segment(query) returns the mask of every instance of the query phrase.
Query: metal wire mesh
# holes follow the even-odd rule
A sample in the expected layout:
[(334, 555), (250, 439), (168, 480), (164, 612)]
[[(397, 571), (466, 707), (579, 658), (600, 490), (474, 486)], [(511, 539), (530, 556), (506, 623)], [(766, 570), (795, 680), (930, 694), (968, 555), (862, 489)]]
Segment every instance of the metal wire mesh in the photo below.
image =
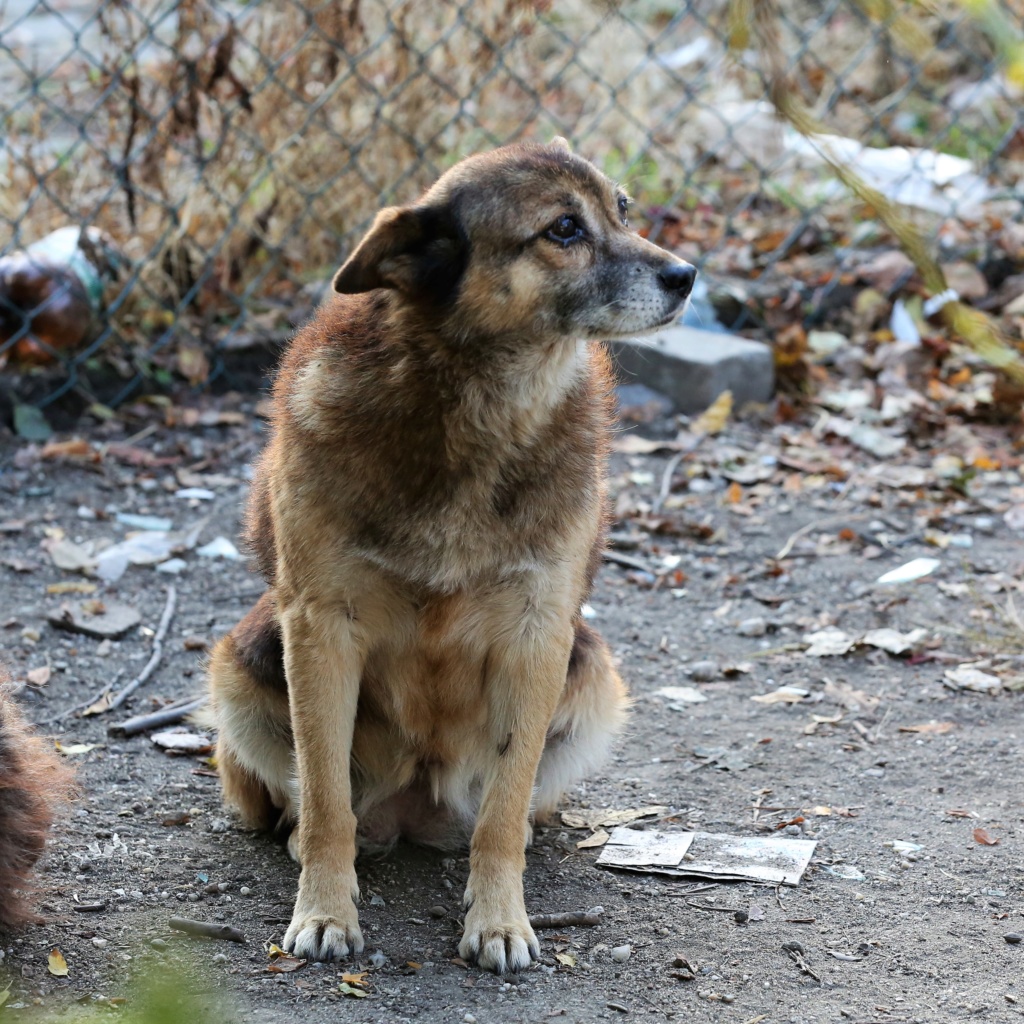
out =
[[(0, 361), (22, 397), (44, 406), (69, 393), (113, 405), (148, 387), (183, 379), (202, 387), (222, 376), (226, 353), (284, 339), (380, 205), (408, 200), (460, 156), (513, 139), (563, 136), (634, 193), (638, 221), (652, 238), (697, 261), (731, 306), (733, 326), (757, 328), (819, 315), (844, 298), (844, 272), (853, 253), (872, 246), (878, 225), (842, 191), (808, 143), (773, 117), (755, 49), (734, 45), (743, 36), (725, 0), (685, 0), (681, 3), (524, 0), (353, 0), (234, 3), (205, 0), (0, 0), (0, 253)], [(1001, 69), (995, 41), (958, 1), (909, 6), (875, 0), (784, 0), (780, 18), (792, 83), (839, 139), (853, 167), (919, 216), (949, 256), (966, 253), (979, 261), (994, 232), (1021, 220), (1016, 194), (1024, 169), (1024, 112), (1019, 87)], [(52, 240), (19, 265), (15, 254), (67, 226), (82, 228), (93, 296), (76, 272), (60, 272)], [(1022, 0), (997, 0), (996, 8), (1019, 26)]]

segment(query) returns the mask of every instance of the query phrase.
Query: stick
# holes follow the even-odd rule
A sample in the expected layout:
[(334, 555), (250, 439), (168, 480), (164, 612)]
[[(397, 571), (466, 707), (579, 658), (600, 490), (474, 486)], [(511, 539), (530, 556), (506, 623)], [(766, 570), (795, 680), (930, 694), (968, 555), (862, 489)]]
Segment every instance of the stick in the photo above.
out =
[(548, 928), (560, 928), (576, 926), (598, 926), (601, 922), (601, 914), (586, 912), (568, 912), (564, 913), (532, 915), (529, 919), (531, 927), (535, 929)]
[(111, 699), (109, 710), (119, 707), (138, 689), (147, 681), (161, 660), (162, 654), (162, 645), (175, 611), (177, 598), (176, 589), (173, 584), (169, 584), (167, 590), (167, 601), (154, 638), (151, 657), (139, 675)]
[(854, 522), (869, 518), (868, 514), (855, 514), (853, 515), (839, 515), (827, 517), (810, 523), (795, 531), (786, 542), (783, 547), (775, 557), (775, 561), (782, 561), (790, 552), (798, 539), (815, 530), (843, 522)]
[(206, 695), (178, 702), (151, 713), (136, 716), (108, 727), (108, 734), (118, 736), (129, 737), (156, 727), (177, 723), (207, 703)]
[(619, 565), (623, 567), (645, 572), (654, 575), (648, 565), (640, 559), (609, 549), (605, 549), (602, 554), (604, 561)]
[(698, 448), (707, 435), (700, 434), (691, 444), (674, 455), (669, 461), (663, 473), (659, 493), (652, 506), (652, 514), (658, 514), (669, 495), (674, 474), (682, 460)]
[(192, 936), (219, 939), (245, 944), (246, 940), (243, 934), (236, 929), (229, 925), (198, 921), (182, 918), (172, 917), (169, 921), (169, 927), (173, 930), (183, 932)]

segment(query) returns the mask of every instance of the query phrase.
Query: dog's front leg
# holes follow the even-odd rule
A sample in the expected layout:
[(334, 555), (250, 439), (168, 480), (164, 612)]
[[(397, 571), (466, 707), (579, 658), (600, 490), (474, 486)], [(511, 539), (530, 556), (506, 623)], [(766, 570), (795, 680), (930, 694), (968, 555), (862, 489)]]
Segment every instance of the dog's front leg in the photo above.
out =
[(351, 803), (350, 760), (363, 657), (349, 617), (340, 609), (297, 604), (280, 612), (299, 785), (298, 853), (302, 867), (293, 918), (284, 938), (285, 947), (297, 956), (325, 961), (363, 951), (363, 940), (357, 915), (358, 886), (355, 872), (356, 822)]
[(485, 780), (481, 806), (471, 843), (470, 872), (464, 901), (467, 908), (464, 933), (459, 950), (464, 959), (476, 958), (482, 967), (497, 972), (525, 969), (539, 954), (539, 946), (525, 910), (523, 878), (532, 791), (549, 724), (564, 684), (572, 642), (572, 627), (566, 622), (544, 628), (532, 623), (508, 641), (492, 649), (487, 684), (493, 760)]

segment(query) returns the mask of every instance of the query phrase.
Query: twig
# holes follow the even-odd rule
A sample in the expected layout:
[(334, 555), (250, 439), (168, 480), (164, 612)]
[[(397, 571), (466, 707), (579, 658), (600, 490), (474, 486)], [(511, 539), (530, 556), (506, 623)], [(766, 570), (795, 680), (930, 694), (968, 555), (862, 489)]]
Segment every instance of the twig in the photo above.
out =
[(114, 709), (121, 706), (127, 699), (147, 681), (161, 660), (163, 649), (162, 645), (175, 611), (177, 598), (176, 589), (173, 584), (169, 584), (167, 590), (167, 601), (156, 632), (154, 636), (151, 656), (146, 665), (137, 677), (112, 698), (108, 710)]
[(719, 887), (717, 884), (709, 884), (693, 886), (687, 889), (665, 893), (667, 897), (687, 897), (709, 891), (715, 890)]
[(192, 936), (219, 939), (240, 943), (246, 943), (244, 935), (236, 929), (229, 925), (198, 921), (182, 918), (172, 917), (169, 921), (169, 927), (173, 930), (183, 932)]
[(729, 907), (723, 907), (711, 906), (704, 904), (695, 902), (691, 900), (686, 900), (687, 905), (696, 909), (706, 911), (716, 911), (734, 914), (738, 912), (741, 908)]
[(870, 518), (868, 514), (855, 514), (853, 515), (837, 515), (824, 518), (805, 525), (791, 534), (783, 547), (775, 557), (775, 561), (780, 561), (788, 556), (796, 542), (807, 534), (815, 530), (841, 522), (854, 522)]
[(643, 572), (651, 573), (651, 569), (646, 563), (639, 559), (606, 548), (603, 552), (603, 557), (604, 561)]
[(671, 490), (672, 479), (676, 470), (683, 459), (698, 448), (707, 435), (701, 434), (687, 447), (676, 453), (669, 461), (663, 473), (658, 496), (652, 505), (652, 514), (658, 514), (668, 497)]
[(548, 928), (560, 928), (576, 926), (598, 926), (601, 922), (601, 914), (586, 912), (568, 912), (564, 913), (532, 915), (529, 920), (531, 927), (535, 929)]
[(195, 698), (189, 698), (148, 714), (139, 715), (108, 727), (108, 734), (129, 737), (156, 727), (177, 723), (204, 705), (208, 699), (205, 695)]

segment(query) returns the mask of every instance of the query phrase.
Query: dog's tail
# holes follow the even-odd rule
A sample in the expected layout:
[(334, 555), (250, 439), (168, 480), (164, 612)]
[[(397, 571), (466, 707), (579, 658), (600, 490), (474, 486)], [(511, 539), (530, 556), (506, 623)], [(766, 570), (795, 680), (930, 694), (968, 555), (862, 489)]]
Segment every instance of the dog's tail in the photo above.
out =
[(56, 806), (67, 796), (70, 784), (70, 775), (59, 759), (40, 739), (31, 735), (6, 686), (7, 676), (0, 667), (0, 929), (28, 920), (31, 916), (26, 896), (31, 886), (31, 871), (44, 850)]

